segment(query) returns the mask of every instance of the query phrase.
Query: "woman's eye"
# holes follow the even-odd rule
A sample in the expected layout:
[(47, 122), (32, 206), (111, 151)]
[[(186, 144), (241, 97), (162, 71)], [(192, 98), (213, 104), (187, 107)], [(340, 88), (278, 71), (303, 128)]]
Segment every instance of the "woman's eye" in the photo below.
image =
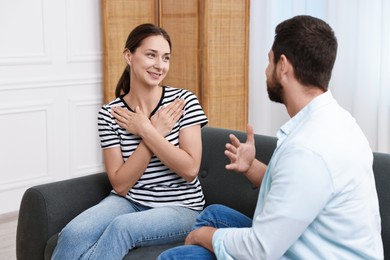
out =
[(169, 58), (171, 57), (167, 56), (162, 59), (167, 62), (171, 59)]
[(155, 57), (155, 54), (153, 53), (148, 53), (147, 56), (153, 58)]

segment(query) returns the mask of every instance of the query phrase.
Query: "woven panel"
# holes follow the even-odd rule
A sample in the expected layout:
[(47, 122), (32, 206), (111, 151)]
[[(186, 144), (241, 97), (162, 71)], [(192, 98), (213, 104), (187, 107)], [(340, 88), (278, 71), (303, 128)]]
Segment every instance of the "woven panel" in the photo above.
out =
[(205, 1), (204, 36), (204, 80), (207, 84), (204, 89), (203, 104), (210, 119), (210, 125), (212, 126), (242, 130), (246, 129), (248, 109), (247, 105), (248, 83), (248, 48), (249, 14), (249, 1), (245, 0), (211, 0)]
[(125, 67), (123, 56), (124, 45), (129, 32), (137, 25), (147, 22), (158, 24), (167, 30), (172, 40), (172, 51), (170, 71), (162, 84), (188, 89), (197, 95), (209, 119), (210, 126), (241, 130), (246, 130), (248, 111), (248, 62), (249, 0), (102, 0), (103, 24), (104, 88), (104, 101), (107, 102), (113, 99), (116, 85)]
[(115, 98), (115, 91), (116, 85), (124, 69), (126, 64), (123, 57), (123, 52), (126, 40), (128, 35), (133, 28), (142, 23), (156, 23), (156, 0), (102, 0), (103, 45), (104, 89), (104, 102), (108, 102)]
[(160, 0), (160, 25), (167, 30), (170, 35), (172, 42), (172, 51), (170, 67), (170, 71), (164, 81), (164, 84), (187, 89), (193, 92), (200, 98), (200, 66), (199, 61), (201, 53), (200, 51), (199, 30), (199, 17), (198, 0), (183, 0), (179, 1), (175, 0)]

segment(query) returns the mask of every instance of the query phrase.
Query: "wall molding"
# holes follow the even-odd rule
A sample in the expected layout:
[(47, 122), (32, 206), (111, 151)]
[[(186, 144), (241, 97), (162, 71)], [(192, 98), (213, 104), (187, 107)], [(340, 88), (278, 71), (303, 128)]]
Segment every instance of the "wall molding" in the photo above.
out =
[[(69, 156), (70, 166), (70, 175), (73, 177), (81, 176), (103, 171), (105, 170), (104, 165), (102, 159), (100, 163), (92, 164), (88, 163), (80, 165), (77, 165), (75, 155), (73, 151), (77, 151), (77, 145), (82, 145), (75, 141), (76, 133), (80, 126), (76, 123), (78, 112), (81, 108), (86, 107), (101, 108), (103, 101), (101, 97), (74, 97), (69, 99), (69, 131), (70, 141), (69, 139), (70, 147), (70, 152)], [(96, 126), (97, 127), (97, 121), (96, 119), (98, 110), (96, 112), (95, 117), (92, 119)], [(96, 127), (95, 133), (97, 138), (98, 136), (98, 132)], [(100, 150), (95, 152), (100, 155)], [(101, 146), (94, 144), (98, 147)], [(98, 138), (95, 140), (98, 141)]]
[[(78, 8), (80, 3), (81, 2), (73, 1), (77, 3), (76, 6), (71, 2), (74, 0), (66, 0), (66, 6), (65, 10), (66, 14), (67, 40), (67, 62), (70, 63), (74, 63), (97, 62), (101, 62), (103, 54), (100, 50), (100, 52), (82, 51), (78, 51), (74, 50), (74, 46), (72, 44), (72, 40), (78, 37), (74, 37), (74, 30), (72, 24), (73, 14), (72, 10), (74, 7)], [(93, 4), (95, 0), (91, 0), (90, 3)], [(85, 0), (84, 3), (85, 5)]]
[(5, 115), (22, 114), (34, 113), (39, 112), (43, 112), (45, 115), (46, 134), (47, 132), (45, 143), (46, 147), (45, 148), (46, 154), (42, 156), (46, 157), (45, 168), (46, 171), (33, 175), (35, 176), (22, 177), (8, 181), (3, 178), (0, 181), (0, 192), (22, 188), (27, 186), (31, 186), (36, 184), (45, 182), (54, 181), (53, 177), (49, 175), (49, 169), (50, 165), (49, 161), (50, 147), (50, 126), (49, 122), (50, 116), (50, 109), (53, 104), (53, 100), (43, 100), (39, 102), (26, 102), (4, 106), (5, 105), (0, 106), (0, 117)]
[(76, 63), (95, 62), (101, 62), (102, 60), (102, 53), (75, 53), (72, 49), (71, 47), (68, 48), (68, 52), (67, 59), (68, 63)]
[(37, 54), (23, 55), (18, 55), (0, 56), (0, 66), (7, 66), (26, 65), (34, 65), (51, 64), (52, 62), (51, 58), (45, 53), (41, 54)]
[(2, 192), (19, 189), (20, 188), (31, 187), (33, 186), (51, 182), (55, 181), (54, 177), (49, 176), (45, 176), (41, 175), (43, 176), (35, 176), (31, 178), (27, 178), (25, 179), (12, 181), (8, 182), (4, 182), (0, 183), (0, 192)]
[(73, 171), (71, 171), (71, 177), (73, 178), (88, 175), (106, 171), (104, 165), (102, 164), (98, 164), (92, 165), (86, 165), (82, 167), (78, 167)]
[[(4, 53), (0, 55), (0, 66), (32, 65), (52, 64), (52, 60), (49, 54), (48, 49), (48, 44), (47, 29), (45, 25), (45, 19), (44, 0), (36, 0), (34, 4), (30, 2), (31, 5), (38, 6), (36, 10), (25, 9), (19, 13), (18, 11), (18, 16), (25, 16), (27, 12), (32, 12), (32, 14), (37, 14), (38, 10), (39, 10), (41, 16), (40, 19), (34, 19), (34, 21), (29, 23), (26, 28), (25, 23), (17, 24), (15, 28), (11, 26), (13, 22), (17, 20), (11, 21), (9, 25), (14, 30), (8, 31), (2, 36), (7, 38), (12, 41), (24, 39), (20, 35), (20, 29), (37, 30), (33, 33), (40, 36), (31, 40), (40, 40), (40, 48), (35, 51), (30, 51), (30, 53), (25, 53), (25, 49), (21, 50), (16, 46), (14, 50), (6, 49)], [(19, 4), (11, 5), (9, 10), (5, 9), (9, 12), (16, 12)], [(25, 44), (29, 44), (31, 39), (27, 39)], [(28, 6), (23, 6), (28, 9)], [(28, 20), (28, 16), (26, 19)]]
[[(18, 1), (1, 1), (8, 4), (0, 4), (0, 29), (1, 33), (0, 50), (0, 118), (3, 123), (0, 128), (0, 157), (2, 173), (0, 181), (0, 214), (18, 210), (23, 194), (28, 187), (104, 171), (103, 160), (97, 133), (95, 107), (102, 104), (103, 78), (102, 60), (103, 60), (100, 1), (90, 0), (79, 1), (75, 0), (20, 0)], [(71, 115), (69, 103), (74, 101), (76, 115)], [(71, 126), (76, 136), (69, 136)], [(82, 124), (83, 129), (76, 128)], [(71, 99), (78, 96), (82, 99)], [(71, 141), (80, 143), (72, 144)]]
[(56, 87), (54, 88), (67, 87), (76, 85), (78, 86), (102, 84), (102, 75), (92, 75), (94, 76), (74, 77), (57, 77), (49, 78), (51, 77), (39, 78), (34, 78), (19, 80), (14, 80), (0, 81), (0, 91), (19, 90), (33, 89), (46, 88), (51, 88)]

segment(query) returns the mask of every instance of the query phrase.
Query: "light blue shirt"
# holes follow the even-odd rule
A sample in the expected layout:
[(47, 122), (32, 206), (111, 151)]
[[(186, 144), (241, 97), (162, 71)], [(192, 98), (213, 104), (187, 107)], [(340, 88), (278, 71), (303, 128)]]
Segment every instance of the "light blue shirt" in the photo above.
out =
[(381, 226), (378, 202), (372, 167), (373, 155), (366, 138), (352, 116), (337, 104), (329, 90), (316, 98), (280, 128), (277, 135), (278, 139), (277, 146), (267, 168), (260, 190), (252, 227), (248, 228), (230, 228), (218, 229), (213, 236), (213, 249), (218, 259), (383, 259), (383, 249), (381, 237)]

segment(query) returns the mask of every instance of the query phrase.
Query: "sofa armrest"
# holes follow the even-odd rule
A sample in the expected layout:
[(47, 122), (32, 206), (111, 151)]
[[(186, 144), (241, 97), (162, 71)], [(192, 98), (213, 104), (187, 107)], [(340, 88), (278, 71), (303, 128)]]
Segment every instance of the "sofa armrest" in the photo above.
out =
[(111, 186), (105, 173), (99, 173), (62, 181), (35, 186), (28, 189), (23, 196), (20, 207), (17, 227), (16, 248), (17, 259), (22, 260), (26, 259), (33, 260), (40, 260), (44, 259), (44, 252), (46, 244), (50, 237), (57, 233), (73, 218), (86, 209), (94, 205), (107, 196), (111, 189)]

